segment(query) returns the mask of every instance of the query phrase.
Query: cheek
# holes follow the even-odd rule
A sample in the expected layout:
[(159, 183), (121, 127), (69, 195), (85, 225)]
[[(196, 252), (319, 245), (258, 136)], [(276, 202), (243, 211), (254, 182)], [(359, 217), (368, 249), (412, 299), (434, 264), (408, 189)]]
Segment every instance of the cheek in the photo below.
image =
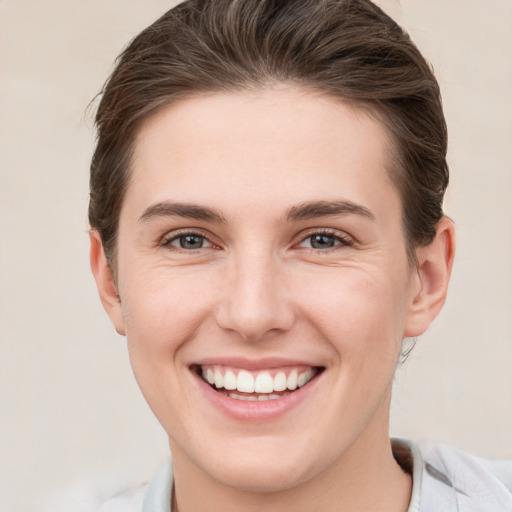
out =
[(176, 407), (180, 407), (182, 398), (180, 372), (186, 371), (180, 363), (181, 347), (194, 336), (206, 316), (207, 300), (205, 288), (197, 286), (198, 280), (181, 277), (179, 273), (166, 272), (161, 269), (153, 269), (149, 271), (131, 271), (132, 278), (121, 291), (121, 298), (130, 360), (134, 374), (141, 390), (155, 414), (165, 405), (163, 389), (173, 390), (171, 397)]
[(176, 272), (175, 269), (155, 268), (148, 271), (140, 271), (134, 270), (126, 288), (122, 290), (121, 296), (127, 336), (129, 343), (133, 345), (139, 345), (145, 349), (156, 354), (173, 352), (192, 335), (194, 331), (201, 323), (213, 299), (212, 286), (204, 276), (197, 275), (192, 276), (185, 272)]
[[(174, 430), (178, 428), (174, 422), (179, 415), (169, 414), (169, 411), (180, 411), (186, 404), (186, 391), (183, 387), (183, 372), (187, 371), (186, 367), (180, 363), (181, 347), (194, 337), (208, 316), (209, 306), (212, 300), (210, 286), (199, 286), (200, 279), (192, 279), (175, 272), (167, 272), (158, 269), (147, 272), (132, 272), (133, 277), (122, 291), (121, 298), (130, 360), (134, 375), (145, 398), (155, 415), (166, 423), (172, 424)], [(166, 389), (171, 392), (161, 392)]]
[[(327, 338), (341, 345), (354, 345), (353, 349), (364, 350), (367, 345), (382, 345), (382, 342), (401, 337), (405, 305), (405, 285), (399, 283), (404, 279), (395, 279), (387, 273), (372, 273), (359, 269), (342, 269), (331, 273), (328, 279), (312, 279), (309, 285), (304, 287), (308, 294), (304, 296), (305, 309), (315, 320), (315, 324), (325, 332)], [(296, 297), (301, 292), (297, 288)]]
[(309, 309), (306, 313), (322, 336), (332, 347), (341, 371), (339, 375), (342, 388), (349, 387), (360, 391), (359, 396), (369, 395), (386, 387), (393, 378), (401, 347), (404, 327), (405, 293), (406, 287), (402, 276), (398, 276), (394, 279), (385, 273), (377, 275), (353, 269), (345, 269), (339, 272), (334, 272), (323, 290), (317, 287), (315, 293), (310, 293), (308, 297)]

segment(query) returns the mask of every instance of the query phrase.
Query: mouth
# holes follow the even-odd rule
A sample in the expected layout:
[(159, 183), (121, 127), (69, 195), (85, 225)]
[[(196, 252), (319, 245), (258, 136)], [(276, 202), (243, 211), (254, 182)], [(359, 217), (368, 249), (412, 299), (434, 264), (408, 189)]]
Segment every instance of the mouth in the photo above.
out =
[(242, 401), (263, 401), (276, 400), (292, 394), (307, 385), (320, 375), (325, 368), (314, 366), (293, 366), (260, 370), (250, 370), (226, 366), (217, 364), (213, 365), (197, 365), (191, 365), (191, 370), (195, 373), (216, 392), (232, 399)]

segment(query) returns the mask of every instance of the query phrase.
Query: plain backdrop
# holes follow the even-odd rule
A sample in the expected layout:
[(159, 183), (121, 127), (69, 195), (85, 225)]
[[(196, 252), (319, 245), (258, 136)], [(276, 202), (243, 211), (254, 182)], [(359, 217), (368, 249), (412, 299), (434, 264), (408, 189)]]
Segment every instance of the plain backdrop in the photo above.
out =
[[(174, 4), (164, 0), (0, 0), (0, 512), (58, 511), (75, 512), (92, 510), (94, 501), (150, 477), (168, 450), (165, 435), (143, 400), (131, 374), (124, 339), (115, 333), (100, 305), (89, 268), (86, 213), (88, 197), (88, 166), (94, 143), (92, 120), (85, 108), (99, 90), (120, 50), (134, 35)], [(451, 186), (446, 199), (446, 211), (457, 223), (458, 250), (452, 284), (445, 310), (426, 335), (419, 339), (408, 361), (397, 373), (391, 425), (392, 436), (449, 442), (486, 457), (512, 457), (512, 58), (512, 4), (511, 0), (384, 0), (379, 2), (404, 26), (433, 65), (441, 85), (450, 135)]]

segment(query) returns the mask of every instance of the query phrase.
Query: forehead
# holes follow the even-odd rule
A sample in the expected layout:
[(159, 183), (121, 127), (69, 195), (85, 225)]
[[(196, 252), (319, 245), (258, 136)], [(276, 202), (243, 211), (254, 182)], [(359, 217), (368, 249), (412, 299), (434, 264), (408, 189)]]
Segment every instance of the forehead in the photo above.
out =
[(284, 87), (234, 94), (214, 94), (192, 97), (167, 106), (144, 123), (137, 137), (132, 163), (133, 173), (126, 200), (136, 195), (139, 200), (156, 201), (171, 198), (186, 201), (218, 203), (226, 207), (226, 201), (234, 205), (250, 204), (256, 198), (274, 198), (274, 202), (298, 202), (313, 199), (345, 199), (378, 203), (384, 189), (394, 189), (387, 172), (388, 136), (382, 124), (366, 112), (325, 96), (307, 90)]

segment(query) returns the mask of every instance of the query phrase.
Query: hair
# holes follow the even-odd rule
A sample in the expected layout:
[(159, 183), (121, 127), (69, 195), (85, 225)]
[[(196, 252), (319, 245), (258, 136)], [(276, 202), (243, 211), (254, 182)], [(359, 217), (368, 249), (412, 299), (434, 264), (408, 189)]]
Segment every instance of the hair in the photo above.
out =
[(237, 92), (285, 83), (322, 93), (368, 111), (383, 123), (390, 135), (392, 160), (389, 173), (401, 196), (404, 229), (408, 252), (414, 260), (415, 247), (429, 244), (435, 236), (437, 223), (442, 216), (442, 201), (448, 182), (448, 167), (446, 161), (447, 133), (438, 84), (430, 67), (405, 31), (380, 9), (368, 0), (188, 0), (173, 8), (134, 38), (118, 58), (115, 69), (104, 85), (96, 116), (97, 142), (91, 165), (89, 219), (91, 229), (99, 231), (109, 264), (115, 265), (117, 232), (122, 203), (130, 178), (130, 164), (138, 131), (142, 123), (166, 105), (194, 95), (216, 92)]

